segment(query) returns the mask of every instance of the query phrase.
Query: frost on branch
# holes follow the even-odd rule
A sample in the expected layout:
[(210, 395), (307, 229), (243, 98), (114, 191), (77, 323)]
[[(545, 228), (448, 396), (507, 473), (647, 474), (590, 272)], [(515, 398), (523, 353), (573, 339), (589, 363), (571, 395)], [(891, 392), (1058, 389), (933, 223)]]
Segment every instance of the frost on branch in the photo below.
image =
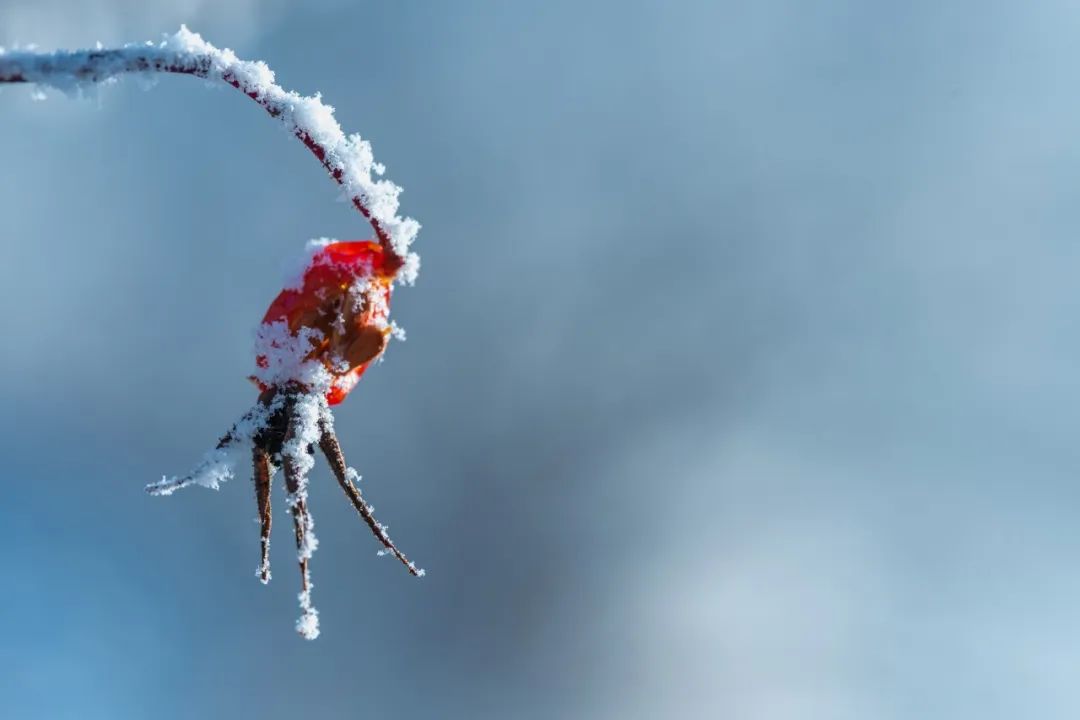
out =
[(72, 92), (128, 74), (176, 73), (224, 82), (238, 89), (260, 105), (312, 151), (335, 180), (340, 183), (356, 208), (373, 224), (379, 241), (398, 264), (397, 279), (410, 285), (415, 279), (419, 266), (419, 257), (409, 249), (420, 227), (415, 220), (398, 216), (400, 186), (380, 177), (386, 171), (382, 164), (375, 162), (370, 144), (357, 134), (346, 135), (334, 117), (334, 108), (322, 102), (321, 95), (303, 96), (276, 85), (274, 72), (262, 61), (241, 61), (232, 50), (217, 48), (183, 26), (178, 32), (158, 43), (132, 44), (120, 48), (40, 53), (21, 51), (0, 52), (0, 83), (34, 83)]
[(152, 495), (167, 495), (193, 484), (215, 489), (234, 475), (237, 465), (251, 461), (260, 527), (260, 561), (255, 572), (264, 584), (270, 581), (269, 548), (271, 521), (270, 482), (278, 469), (283, 470), (288, 505), (293, 521), (301, 579), (299, 633), (308, 640), (319, 636), (318, 612), (312, 604), (309, 564), (318, 545), (308, 504), (308, 483), (316, 448), (322, 451), (346, 496), (386, 552), (397, 558), (416, 577), (425, 574), (395, 546), (356, 486), (360, 475), (347, 465), (335, 432), (331, 406), (343, 401), (372, 362), (381, 357), (391, 336), (404, 340), (404, 332), (388, 319), (394, 281), (412, 284), (419, 268), (419, 257), (409, 249), (420, 227), (416, 221), (397, 216), (400, 187), (382, 178), (384, 167), (374, 161), (370, 145), (358, 135), (346, 136), (318, 94), (308, 98), (280, 88), (266, 63), (240, 61), (230, 49), (220, 50), (185, 28), (161, 42), (115, 48), (41, 54), (26, 51), (0, 52), (0, 83), (34, 83), (72, 92), (128, 74), (176, 73), (225, 82), (254, 100), (311, 151), (373, 227), (376, 240), (337, 242), (323, 239), (309, 242), (303, 262), (268, 309), (256, 332), (256, 368), (250, 378), (261, 390), (256, 404), (234, 424), (188, 475), (163, 479), (146, 487)]

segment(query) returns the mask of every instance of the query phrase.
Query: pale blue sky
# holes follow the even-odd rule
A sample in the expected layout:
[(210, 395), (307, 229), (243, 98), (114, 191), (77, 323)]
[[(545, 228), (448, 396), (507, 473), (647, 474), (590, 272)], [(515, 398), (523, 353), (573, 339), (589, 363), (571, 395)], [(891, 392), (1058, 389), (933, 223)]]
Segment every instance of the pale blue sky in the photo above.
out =
[(385, 558), (324, 470), (313, 478), (312, 505), (321, 544), (312, 564), (324, 636), (308, 644), (292, 632), (298, 585), (280, 491), (270, 587), (256, 582), (257, 530), (249, 481), (157, 500), (142, 493), (143, 483), (187, 469), (250, 402), (251, 331), (308, 237), (366, 238), (368, 231), (305, 151), (241, 96), (185, 78), (164, 78), (149, 92), (129, 81), (84, 101), (0, 91), (0, 334), (0, 452), (5, 456), (0, 507), (0, 715), (22, 718), (632, 718), (835, 719), (1075, 718), (1080, 708), (1074, 669), (1080, 664), (1079, 318), (1080, 138), (1080, 10), (1070, 3), (654, 2), (437, 3), (123, 2), (24, 1), (0, 6), (0, 45), (72, 46), (152, 39), (184, 23), (244, 57), (267, 59), (286, 88), (323, 93), (347, 131), (362, 132), (404, 191), (402, 211), (422, 221), (420, 282), (395, 296), (394, 316), (409, 332), (338, 412), (338, 433), (378, 512), (429, 576), (418, 582)]

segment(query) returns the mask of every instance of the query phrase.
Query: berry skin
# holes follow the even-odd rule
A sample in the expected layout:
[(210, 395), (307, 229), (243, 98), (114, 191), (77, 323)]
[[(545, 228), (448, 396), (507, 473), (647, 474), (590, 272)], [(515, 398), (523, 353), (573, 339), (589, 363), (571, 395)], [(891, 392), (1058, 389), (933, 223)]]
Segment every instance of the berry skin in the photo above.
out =
[[(319, 359), (335, 379), (326, 397), (330, 406), (342, 402), (369, 366), (385, 349), (390, 331), (388, 319), (393, 273), (386, 262), (383, 248), (375, 241), (342, 241), (324, 246), (315, 253), (306, 269), (299, 289), (284, 289), (271, 303), (262, 320), (264, 325), (284, 320), (294, 336), (303, 328), (318, 330), (321, 340), (315, 341), (305, 360)], [(255, 358), (260, 367), (266, 367), (267, 359), (262, 356)], [(258, 382), (261, 390), (268, 389)]]

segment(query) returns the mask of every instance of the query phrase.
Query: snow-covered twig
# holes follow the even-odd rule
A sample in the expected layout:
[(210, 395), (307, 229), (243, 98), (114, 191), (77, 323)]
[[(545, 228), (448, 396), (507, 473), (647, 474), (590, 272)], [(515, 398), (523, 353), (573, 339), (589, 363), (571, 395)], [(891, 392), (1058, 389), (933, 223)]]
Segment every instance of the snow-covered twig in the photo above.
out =
[(419, 257), (408, 249), (420, 227), (415, 220), (398, 216), (398, 198), (401, 188), (388, 180), (372, 178), (383, 174), (385, 168), (374, 160), (370, 143), (355, 134), (346, 136), (334, 117), (333, 108), (322, 102), (320, 95), (302, 96), (276, 85), (274, 74), (265, 63), (240, 60), (233, 51), (215, 47), (183, 26), (178, 32), (159, 43), (134, 44), (118, 48), (43, 53), (0, 50), (0, 83), (36, 83), (68, 91), (133, 73), (175, 73), (224, 82), (241, 91), (277, 119), (315, 155), (326, 170), (342, 186), (356, 208), (371, 223), (379, 242), (387, 253), (388, 270), (405, 283), (414, 282), (419, 266)]
[(191, 485), (201, 485), (215, 490), (219, 488), (220, 483), (234, 476), (234, 468), (237, 463), (237, 453), (240, 449), (247, 450), (258, 433), (264, 432), (271, 415), (280, 410), (284, 402), (284, 396), (276, 397), (268, 404), (259, 403), (253, 407), (220, 438), (214, 449), (208, 452), (196, 468), (186, 475), (174, 477), (164, 477), (158, 482), (148, 485), (146, 489), (152, 495), (166, 496)]

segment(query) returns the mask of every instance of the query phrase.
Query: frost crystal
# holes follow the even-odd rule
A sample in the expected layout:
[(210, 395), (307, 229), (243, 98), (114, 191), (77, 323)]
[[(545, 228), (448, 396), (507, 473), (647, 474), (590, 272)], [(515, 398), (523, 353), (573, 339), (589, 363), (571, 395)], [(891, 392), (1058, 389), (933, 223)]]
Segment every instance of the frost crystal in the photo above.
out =
[(267, 387), (283, 385), (290, 381), (296, 381), (315, 391), (329, 389), (333, 379), (324, 366), (316, 360), (307, 359), (312, 347), (323, 337), (318, 329), (303, 327), (296, 334), (291, 333), (285, 321), (260, 324), (256, 332), (255, 350), (256, 356), (264, 359), (257, 367), (253, 374), (254, 378)]
[(312, 586), (309, 581), (308, 589), (298, 594), (298, 598), (302, 613), (296, 624), (296, 630), (303, 637), (308, 640), (314, 640), (319, 636), (320, 632), (318, 616), (318, 612), (311, 603), (310, 592)]

